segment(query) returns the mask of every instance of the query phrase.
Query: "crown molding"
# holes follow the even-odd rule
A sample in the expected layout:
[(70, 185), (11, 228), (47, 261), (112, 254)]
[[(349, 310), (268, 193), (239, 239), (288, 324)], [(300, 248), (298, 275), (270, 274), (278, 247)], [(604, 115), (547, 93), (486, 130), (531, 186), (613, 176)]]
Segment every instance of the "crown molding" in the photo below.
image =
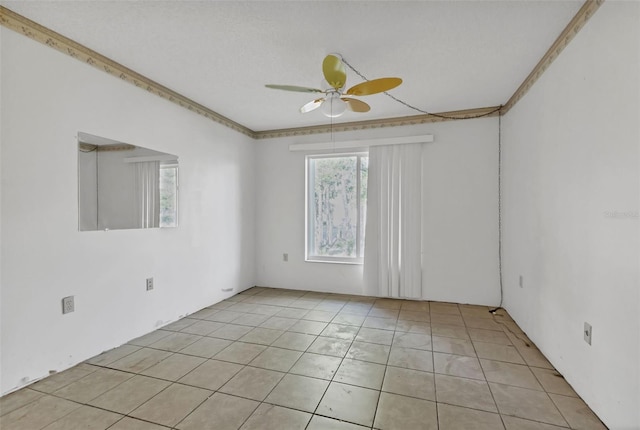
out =
[(254, 139), (265, 139), (370, 129), (412, 125), (482, 117), (505, 115), (529, 90), (562, 51), (573, 39), (605, 0), (587, 0), (542, 58), (504, 106), (487, 107), (461, 110), (439, 113), (322, 125), (272, 130), (254, 131), (110, 59), (66, 37), (0, 5), (0, 25), (22, 34), (98, 69), (147, 91), (190, 111), (196, 113)]
[(531, 72), (506, 103), (501, 111), (501, 115), (505, 115), (529, 90), (559, 55), (569, 44), (587, 22), (604, 2), (604, 0), (586, 0), (584, 4), (568, 24)]
[(272, 130), (259, 131), (255, 132), (255, 139), (264, 139), (317, 134), (381, 128), (390, 127), (415, 125), (429, 123), (484, 117), (498, 116), (501, 109), (500, 105), (492, 107), (487, 107), (446, 112), (435, 114), (426, 114), (374, 120), (370, 120), (313, 126)]
[(254, 132), (250, 129), (152, 80), (94, 51), (89, 48), (8, 9), (0, 5), (0, 24), (8, 28), (46, 45), (98, 69), (180, 106), (248, 136), (254, 137)]

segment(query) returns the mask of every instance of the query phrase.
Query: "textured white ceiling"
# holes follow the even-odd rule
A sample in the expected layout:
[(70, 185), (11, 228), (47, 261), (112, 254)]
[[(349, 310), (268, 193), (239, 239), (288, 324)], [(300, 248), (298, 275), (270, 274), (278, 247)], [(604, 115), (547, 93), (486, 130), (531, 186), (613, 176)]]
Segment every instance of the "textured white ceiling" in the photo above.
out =
[[(299, 107), (314, 97), (307, 94), (273, 90), (263, 87), (268, 83), (320, 87), (322, 78), (321, 63), (326, 54), (337, 52), (369, 79), (390, 76), (402, 77), (403, 84), (390, 92), (395, 96), (426, 111), (436, 112), (498, 105), (507, 101), (582, 5), (582, 1), (557, 0), (553, 1), (252, 1), (121, 1), (22, 1), (2, 1), (8, 8), (72, 39), (256, 131), (323, 124), (329, 121), (319, 110), (303, 115), (298, 112)], [(420, 114), (381, 94), (361, 98), (372, 106), (372, 110), (364, 114), (348, 112), (333, 122), (346, 122)], [(362, 82), (360, 78), (348, 69), (347, 87)]]

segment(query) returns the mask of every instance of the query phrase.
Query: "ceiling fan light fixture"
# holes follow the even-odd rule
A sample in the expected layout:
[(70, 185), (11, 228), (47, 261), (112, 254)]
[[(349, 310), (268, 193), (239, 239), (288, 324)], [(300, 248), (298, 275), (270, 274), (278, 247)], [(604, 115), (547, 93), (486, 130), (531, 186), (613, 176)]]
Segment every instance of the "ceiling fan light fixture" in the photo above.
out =
[(336, 92), (331, 92), (322, 104), (321, 109), (325, 116), (333, 118), (341, 116), (346, 111), (347, 107), (345, 102), (340, 98), (340, 94)]

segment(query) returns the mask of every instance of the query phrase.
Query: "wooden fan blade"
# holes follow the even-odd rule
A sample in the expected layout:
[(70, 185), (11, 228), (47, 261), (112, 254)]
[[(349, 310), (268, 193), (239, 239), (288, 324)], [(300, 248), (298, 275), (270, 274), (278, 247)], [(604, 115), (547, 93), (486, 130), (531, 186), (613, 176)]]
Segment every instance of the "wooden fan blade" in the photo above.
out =
[(388, 78), (381, 78), (361, 83), (349, 88), (345, 94), (349, 95), (360, 96), (370, 95), (390, 90), (398, 86), (402, 83), (402, 79), (394, 77), (390, 77)]
[(346, 104), (348, 109), (354, 112), (367, 112), (370, 110), (370, 106), (368, 104), (357, 99), (349, 98), (344, 98), (344, 97), (340, 99), (343, 100)]
[(289, 85), (284, 85), (267, 84), (265, 87), (273, 89), (298, 92), (313, 93), (323, 93), (324, 91), (317, 89), (305, 87)]
[(322, 103), (323, 103), (325, 99), (323, 98), (318, 98), (320, 99), (313, 100), (309, 102), (300, 108), (300, 113), (305, 113), (310, 112), (320, 107)]
[(329, 55), (324, 58), (323, 64), (323, 73), (326, 80), (333, 88), (338, 89), (342, 88), (346, 83), (346, 69), (344, 64), (340, 58), (334, 55)]

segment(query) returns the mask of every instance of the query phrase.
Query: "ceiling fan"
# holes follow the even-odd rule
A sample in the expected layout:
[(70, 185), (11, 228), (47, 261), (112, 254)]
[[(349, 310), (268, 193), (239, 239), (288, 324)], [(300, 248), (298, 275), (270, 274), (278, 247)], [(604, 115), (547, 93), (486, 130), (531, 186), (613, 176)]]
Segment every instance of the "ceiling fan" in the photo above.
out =
[(395, 77), (380, 78), (363, 82), (345, 90), (346, 80), (346, 71), (345, 64), (339, 54), (328, 54), (323, 61), (322, 68), (325, 82), (323, 84), (324, 89), (319, 89), (299, 86), (267, 84), (267, 88), (298, 92), (313, 93), (321, 93), (325, 95), (307, 103), (300, 108), (301, 113), (310, 112), (322, 106), (323, 113), (329, 117), (337, 117), (341, 115), (348, 109), (354, 112), (367, 112), (371, 109), (368, 104), (354, 97), (370, 95), (387, 91), (396, 87), (402, 83), (402, 79)]

